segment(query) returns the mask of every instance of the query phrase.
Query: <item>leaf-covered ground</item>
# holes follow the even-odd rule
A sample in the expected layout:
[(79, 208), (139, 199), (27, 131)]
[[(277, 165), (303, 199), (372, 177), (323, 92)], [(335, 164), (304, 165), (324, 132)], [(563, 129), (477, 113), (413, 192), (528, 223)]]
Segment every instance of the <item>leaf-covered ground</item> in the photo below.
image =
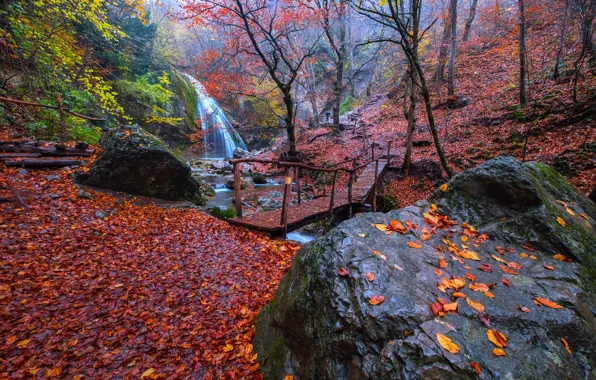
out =
[(94, 199), (81, 198), (67, 171), (17, 173), (17, 169), (4, 169), (0, 174), (0, 188), (4, 188), (2, 196), (8, 196), (7, 187), (14, 188), (29, 207), (13, 202), (0, 205), (0, 378), (60, 377), (65, 378), (204, 378), (234, 378), (260, 376), (250, 341), (254, 332), (254, 319), (260, 308), (270, 300), (298, 247), (286, 242), (272, 240), (229, 225), (193, 209), (167, 209), (153, 205), (139, 205), (101, 193), (90, 191)]

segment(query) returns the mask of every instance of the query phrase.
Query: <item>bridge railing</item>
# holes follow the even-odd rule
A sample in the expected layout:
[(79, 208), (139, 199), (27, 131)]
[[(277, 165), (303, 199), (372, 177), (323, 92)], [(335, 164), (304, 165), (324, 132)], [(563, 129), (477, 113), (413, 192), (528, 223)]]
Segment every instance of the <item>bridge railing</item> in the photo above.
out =
[[(290, 205), (291, 194), (294, 172), (296, 172), (295, 179), (297, 191), (297, 201), (299, 205), (302, 201), (301, 197), (300, 170), (306, 170), (327, 173), (333, 173), (332, 187), (330, 197), (329, 211), (329, 216), (332, 216), (335, 205), (337, 190), (337, 177), (340, 172), (348, 173), (349, 176), (347, 193), (348, 199), (348, 218), (352, 218), (353, 208), (353, 187), (358, 171), (375, 162), (375, 167), (374, 182), (372, 192), (372, 211), (376, 212), (376, 199), (378, 183), (379, 167), (379, 157), (375, 157), (375, 147), (372, 143), (368, 148), (364, 148), (362, 152), (357, 156), (335, 164), (326, 167), (310, 165), (298, 162), (259, 159), (251, 158), (235, 159), (228, 161), (233, 165), (234, 179), (234, 189), (235, 209), (237, 217), (242, 217), (243, 212), (242, 207), (241, 190), (240, 167), (241, 163), (257, 163), (269, 165), (275, 165), (279, 168), (285, 168), (284, 179), (284, 186), (282, 206), (280, 218), (280, 224), (284, 229), (284, 233), (287, 233), (288, 223), (288, 213)], [(371, 154), (370, 159), (363, 164), (358, 165), (358, 160), (367, 155), (370, 150)], [(390, 160), (391, 154), (391, 142), (387, 143), (387, 159)], [(351, 163), (351, 167), (341, 167), (339, 166)]]

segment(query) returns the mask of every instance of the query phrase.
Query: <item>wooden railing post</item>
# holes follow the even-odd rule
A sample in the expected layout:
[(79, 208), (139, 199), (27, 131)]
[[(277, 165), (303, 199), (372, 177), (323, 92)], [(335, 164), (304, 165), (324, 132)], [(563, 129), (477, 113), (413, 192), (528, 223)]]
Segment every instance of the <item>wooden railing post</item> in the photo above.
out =
[(56, 97), (57, 105), (59, 113), (60, 123), (60, 145), (64, 145), (66, 138), (66, 129), (64, 111), (62, 103), (62, 98), (60, 94), (57, 94)]
[(376, 208), (377, 188), (378, 176), (379, 162), (380, 161), (376, 160), (375, 165), (375, 170), (374, 181), (373, 190), (372, 209), (373, 212), (376, 212)]
[(280, 225), (283, 227), (283, 237), (285, 238), (287, 234), (288, 224), (288, 212), (290, 201), (291, 196), (292, 174), (292, 168), (288, 167), (285, 173), (285, 183), (283, 196)]
[(302, 169), (298, 168), (296, 170), (296, 176), (295, 174), (297, 189), (297, 193), (298, 201), (297, 199), (298, 204), (301, 204), (301, 191), (300, 176), (301, 170)]
[(333, 210), (334, 206), (336, 191), (336, 182), (338, 173), (337, 169), (336, 171), (334, 171), (333, 179), (332, 190), (330, 200), (330, 207), (329, 211), (330, 217), (331, 218), (333, 214)]
[(352, 206), (353, 200), (353, 193), (352, 195), (353, 189), (353, 185), (354, 175), (355, 175), (354, 171), (350, 171), (349, 175), (348, 190), (348, 201), (349, 205), (348, 210), (348, 218), (352, 218), (353, 208), (353, 204)]
[(389, 165), (391, 160), (391, 141), (388, 142), (387, 153), (387, 165)]
[(242, 211), (241, 188), (240, 167), (240, 163), (233, 163), (234, 183), (234, 192), (235, 206), (236, 216), (242, 218)]
[(376, 160), (375, 159), (375, 149), (374, 142), (372, 142), (371, 145), (371, 151), (372, 161)]

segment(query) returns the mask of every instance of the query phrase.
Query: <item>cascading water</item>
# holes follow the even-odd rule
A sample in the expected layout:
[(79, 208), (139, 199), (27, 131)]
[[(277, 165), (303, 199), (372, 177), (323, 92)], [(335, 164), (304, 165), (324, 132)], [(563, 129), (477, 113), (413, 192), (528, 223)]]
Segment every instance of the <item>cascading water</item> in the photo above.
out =
[(228, 158), (233, 156), (233, 152), (236, 148), (247, 149), (241, 137), (233, 127), (215, 100), (208, 96), (204, 87), (200, 82), (188, 74), (184, 74), (194, 86), (198, 97), (197, 111), (198, 111), (202, 126), (204, 149), (204, 158), (219, 159)]

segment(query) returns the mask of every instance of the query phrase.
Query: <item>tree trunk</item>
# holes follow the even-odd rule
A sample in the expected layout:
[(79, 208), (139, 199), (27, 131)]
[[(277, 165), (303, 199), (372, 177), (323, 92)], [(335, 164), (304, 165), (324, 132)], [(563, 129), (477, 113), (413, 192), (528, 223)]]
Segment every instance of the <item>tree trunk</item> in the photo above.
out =
[(450, 0), (450, 42), (450, 51), (448, 69), (448, 96), (455, 96), (455, 85), (454, 81), (455, 69), (456, 45), (457, 39), (457, 10), (458, 0)]
[(406, 151), (404, 156), (403, 171), (405, 177), (408, 177), (411, 164), (412, 147), (413, 143), (413, 138), (416, 126), (416, 114), (417, 92), (417, 87), (414, 80), (415, 72), (411, 67), (410, 70), (410, 76), (406, 86), (406, 92), (404, 97), (407, 97), (409, 92), (410, 102), (407, 114), (408, 127), (406, 145)]
[(581, 21), (580, 25), (581, 31), (581, 37), (584, 56), (589, 58), (589, 62), (592, 63), (595, 57), (595, 51), (593, 38), (593, 22), (596, 12), (596, 0), (585, 0), (581, 16)]
[(559, 46), (557, 53), (555, 65), (554, 74), (553, 75), (554, 79), (558, 79), (560, 75), (560, 68), (562, 56), (563, 51), (565, 43), (566, 33), (568, 14), (569, 4), (569, 0), (565, 0), (565, 7), (563, 19), (562, 24)]
[(288, 153), (289, 157), (297, 157), (295, 129), (293, 123), (294, 107), (294, 103), (292, 95), (289, 89), (286, 88), (282, 90), (283, 95), (284, 103), (286, 107), (286, 115), (284, 119), (286, 125), (286, 129), (288, 137), (289, 150)]
[(339, 132), (339, 125), (340, 109), (341, 103), (343, 82), (344, 68), (344, 59), (342, 55), (339, 55), (337, 60), (336, 77), (334, 85), (334, 92), (333, 115), (333, 129), (337, 132)]
[(468, 18), (466, 22), (464, 31), (463, 40), (465, 42), (469, 41), (471, 34), (471, 27), (473, 22), (475, 18), (477, 7), (478, 0), (472, 0), (470, 11)]
[(443, 33), (439, 52), (438, 63), (437, 69), (435, 75), (435, 81), (444, 81), (444, 74), (445, 70), (446, 62), (448, 58), (449, 50), (449, 40), (451, 32), (451, 27), (449, 17), (446, 17), (444, 21), (443, 28)]
[(520, 71), (519, 83), (520, 91), (519, 95), (520, 97), (520, 106), (524, 108), (527, 104), (527, 65), (526, 32), (526, 15), (525, 0), (518, 0), (519, 8), (519, 24), (520, 28), (519, 47)]

